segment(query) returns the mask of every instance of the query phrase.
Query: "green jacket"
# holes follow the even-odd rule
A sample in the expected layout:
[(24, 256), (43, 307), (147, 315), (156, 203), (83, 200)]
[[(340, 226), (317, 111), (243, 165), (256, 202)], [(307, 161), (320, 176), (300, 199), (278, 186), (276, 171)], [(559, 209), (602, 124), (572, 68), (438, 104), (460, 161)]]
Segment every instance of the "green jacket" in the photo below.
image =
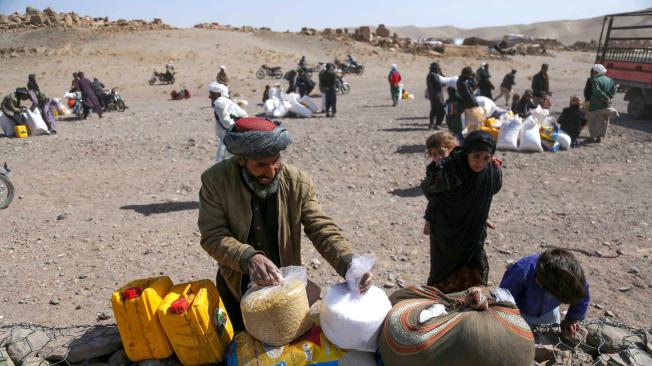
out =
[(593, 111), (603, 109), (610, 107), (611, 103), (611, 99), (615, 96), (616, 91), (615, 84), (613, 80), (607, 76), (603, 74), (592, 78), (591, 82), (592, 88), (592, 92), (591, 97), (589, 101), (589, 111)]
[[(230, 157), (206, 170), (201, 176), (202, 184), (199, 195), (199, 212), (198, 225), (201, 235), (201, 245), (218, 263), (220, 272), (232, 293), (238, 298), (242, 297), (241, 288), (242, 274), (247, 274), (249, 258), (258, 253), (251, 245), (246, 244), (252, 220), (252, 215), (250, 202), (251, 196), (240, 175), (240, 168), (235, 159)], [(343, 278), (353, 255), (351, 247), (331, 218), (325, 214), (316, 198), (313, 182), (307, 174), (292, 166), (284, 163), (280, 171), (280, 184), (278, 193), (279, 225), (279, 255), (282, 267), (293, 265), (301, 266), (301, 225), (308, 237), (319, 252)]]
[(4, 114), (10, 117), (14, 117), (17, 113), (18, 114), (22, 112), (20, 101), (16, 98), (15, 93), (8, 94), (10, 95), (5, 96), (1, 104), (0, 109)]

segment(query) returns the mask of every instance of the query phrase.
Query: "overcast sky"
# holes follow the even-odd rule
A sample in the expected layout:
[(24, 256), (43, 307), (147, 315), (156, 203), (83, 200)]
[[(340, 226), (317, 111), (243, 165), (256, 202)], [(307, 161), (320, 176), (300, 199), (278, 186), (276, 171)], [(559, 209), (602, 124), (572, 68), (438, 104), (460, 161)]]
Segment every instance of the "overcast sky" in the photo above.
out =
[(530, 23), (542, 21), (589, 18), (606, 14), (638, 10), (652, 7), (652, 0), (547, 0), (543, 1), (499, 0), (476, 1), (464, 0), (441, 1), (431, 0), (328, 0), (316, 1), (266, 0), (262, 1), (206, 0), (187, 0), (181, 1), (159, 0), (30, 0), (0, 0), (0, 14), (8, 14), (17, 11), (23, 13), (27, 5), (40, 9), (50, 7), (57, 11), (74, 11), (81, 15), (88, 15), (96, 17), (107, 16), (111, 19), (146, 19), (161, 18), (168, 24), (179, 27), (189, 27), (202, 22), (215, 22), (234, 25), (266, 26), (278, 31), (298, 30), (303, 26), (317, 28), (383, 24), (390, 26), (417, 25), (421, 27), (449, 25), (465, 28)]

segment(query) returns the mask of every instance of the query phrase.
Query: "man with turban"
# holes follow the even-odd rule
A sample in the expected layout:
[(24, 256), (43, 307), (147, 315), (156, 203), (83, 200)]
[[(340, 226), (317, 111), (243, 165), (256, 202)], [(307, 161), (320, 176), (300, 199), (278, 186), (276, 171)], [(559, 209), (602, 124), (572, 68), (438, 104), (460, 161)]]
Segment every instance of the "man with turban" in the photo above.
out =
[(216, 82), (209, 83), (209, 98), (213, 107), (216, 122), (215, 129), (217, 140), (216, 164), (217, 163), (231, 156), (226, 149), (223, 140), (229, 128), (234, 124), (235, 120), (247, 116), (247, 112), (236, 104), (236, 103), (229, 99), (229, 91), (227, 86)]
[[(202, 185), (199, 195), (199, 209), (198, 226), (201, 233), (201, 246), (218, 262), (219, 268), (215, 283), (236, 331), (244, 329), (240, 307), (240, 301), (250, 282), (260, 286), (276, 285), (282, 278), (279, 268), (292, 265), (301, 266), (301, 225), (309, 239), (318, 251), (343, 278), (353, 258), (352, 248), (332, 219), (323, 212), (316, 198), (313, 182), (307, 174), (295, 167), (281, 161), (281, 153), (292, 141), (292, 136), (281, 123), (261, 118), (241, 118), (230, 128), (224, 140), (226, 148), (235, 156), (214, 165), (202, 174)], [(360, 282), (360, 291), (365, 292), (370, 288), (373, 275), (369, 272), (364, 274)]]
[(590, 137), (590, 141), (600, 143), (605, 136), (609, 125), (610, 118), (614, 112), (611, 108), (611, 102), (616, 93), (616, 89), (614, 81), (606, 75), (607, 70), (602, 64), (597, 64), (592, 67), (591, 89), (589, 103), (589, 112), (587, 117)]

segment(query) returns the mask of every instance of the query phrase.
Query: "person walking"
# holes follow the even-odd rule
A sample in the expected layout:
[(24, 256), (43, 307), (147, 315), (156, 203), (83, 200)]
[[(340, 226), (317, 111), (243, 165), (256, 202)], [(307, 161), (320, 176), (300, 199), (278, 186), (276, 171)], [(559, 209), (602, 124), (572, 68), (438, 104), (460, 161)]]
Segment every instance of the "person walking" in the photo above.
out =
[(517, 71), (514, 69), (512, 69), (511, 72), (505, 75), (500, 86), (500, 92), (498, 96), (494, 98), (494, 102), (504, 96), (505, 98), (505, 105), (508, 106), (510, 102), (511, 94), (512, 89), (515, 84), (515, 76)]
[(549, 83), (549, 78), (548, 74), (549, 66), (550, 65), (543, 63), (539, 72), (533, 76), (532, 81), (531, 88), (532, 86), (533, 100), (535, 105), (540, 105), (543, 107), (545, 98), (551, 95)]
[(489, 63), (483, 63), (477, 74), (478, 84), (480, 95), (488, 98), (493, 100), (492, 93), (494, 86), (491, 81), (491, 76), (489, 70)]
[(335, 84), (337, 77), (335, 71), (335, 66), (330, 63), (326, 65), (326, 69), (319, 73), (319, 88), (321, 92), (325, 94), (325, 109), (326, 117), (335, 117), (336, 111), (336, 98), (337, 100)]
[(38, 84), (36, 80), (36, 75), (34, 74), (29, 74), (28, 77), (28, 81), (27, 86), (28, 90), (37, 91), (35, 92), (40, 92), (40, 89)]
[(614, 112), (611, 107), (611, 103), (616, 91), (615, 82), (606, 75), (607, 70), (602, 64), (597, 64), (592, 67), (595, 75), (592, 79), (591, 85), (592, 85), (589, 103), (588, 124), (589, 127), (590, 141), (600, 143), (606, 136), (611, 116)]
[(430, 102), (429, 129), (439, 129), (444, 119), (446, 113), (443, 95), (443, 89), (441, 85), (440, 76), (443, 76), (440, 66), (437, 62), (431, 63), (429, 72), (426, 80), (427, 84), (428, 98)]
[(236, 103), (229, 99), (229, 89), (224, 85), (214, 81), (209, 84), (209, 98), (213, 107), (213, 112), (215, 119), (215, 129), (217, 141), (217, 149), (215, 162), (217, 163), (232, 156), (227, 150), (224, 143), (224, 138), (229, 130), (239, 118), (243, 118), (248, 116), (247, 112), (236, 104)]
[(396, 106), (401, 97), (401, 86), (402, 78), (400, 72), (399, 72), (396, 64), (392, 64), (388, 77), (388, 79), (390, 86), (390, 90), (393, 103), (393, 106)]

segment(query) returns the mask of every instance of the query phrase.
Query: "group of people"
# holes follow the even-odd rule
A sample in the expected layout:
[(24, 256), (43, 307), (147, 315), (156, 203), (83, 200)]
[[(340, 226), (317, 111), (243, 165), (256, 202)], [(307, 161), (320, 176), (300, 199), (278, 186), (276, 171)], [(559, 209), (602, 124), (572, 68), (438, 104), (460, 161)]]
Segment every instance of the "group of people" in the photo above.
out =
[[(421, 185), (422, 190), (428, 201), (424, 216), (425, 222), (424, 233), (430, 237), (430, 273), (426, 283), (448, 293), (459, 292), (475, 286), (487, 286), (489, 266), (484, 246), (488, 228), (496, 228), (488, 220), (493, 196), (499, 192), (502, 186), (501, 162), (494, 157), (496, 145), (492, 136), (484, 131), (472, 131), (461, 146), (455, 136), (449, 132), (437, 132), (426, 140), (427, 153), (431, 160)], [(562, 332), (573, 334), (578, 330), (580, 321), (585, 319), (590, 299), (589, 286), (579, 262), (570, 252), (562, 249), (551, 249), (521, 259), (508, 268), (499, 286), (510, 291), (526, 322), (531, 325), (556, 323), (562, 325)], [(571, 306), (562, 322), (559, 307), (563, 303)]]
[(88, 78), (85, 77), (84, 71), (74, 72), (70, 92), (81, 92), (83, 115), (83, 119), (87, 118), (91, 109), (98, 114), (99, 118), (102, 118), (103, 111), (103, 107), (105, 104), (107, 95), (104, 91), (104, 84), (96, 78), (91, 82)]
[[(292, 135), (281, 122), (255, 117), (241, 117), (224, 132), (223, 144), (231, 156), (202, 173), (198, 222), (203, 249), (219, 263), (216, 284), (235, 331), (245, 330), (239, 304), (249, 285), (269, 286), (281, 282), (281, 267), (301, 264), (301, 243), (302, 229), (315, 247), (340, 276), (344, 277), (357, 253), (332, 219), (324, 213), (315, 195), (315, 185), (306, 173), (283, 161), (281, 154), (293, 141)], [(448, 132), (438, 132), (426, 142), (431, 161), (421, 187), (428, 200), (424, 232), (430, 236), (430, 270), (426, 283), (447, 293), (462, 291), (475, 286), (487, 286), (489, 266), (484, 246), (488, 227), (494, 227), (488, 220), (493, 196), (501, 190), (503, 178), (501, 164), (494, 156), (496, 146), (493, 137), (484, 131), (475, 131), (469, 134), (461, 146), (455, 136)], [(525, 320), (531, 325), (543, 323), (562, 323), (562, 332), (575, 333), (586, 314), (590, 297), (588, 283), (576, 258), (564, 249), (552, 249), (520, 259), (506, 271), (500, 285), (511, 292)], [(373, 273), (367, 272), (360, 283), (360, 292), (365, 293), (373, 283)], [(562, 322), (559, 308), (560, 304), (571, 304)]]
[[(40, 89), (35, 74), (29, 74), (26, 87), (17, 87), (15, 90), (4, 97), (0, 106), (0, 111), (17, 125), (25, 125), (27, 122), (26, 112), (29, 111), (33, 112), (38, 109), (46, 124), (51, 135), (55, 135), (57, 131), (56, 119), (54, 113), (54, 109), (62, 113), (61, 107), (57, 101), (43, 93)], [(27, 103), (32, 102), (29, 106), (23, 102)]]
[[(432, 62), (426, 80), (427, 89), (426, 95), (430, 101), (429, 129), (439, 129), (445, 119), (449, 129), (459, 140), (463, 140), (461, 133), (463, 129), (462, 114), (469, 125), (471, 123), (479, 124), (478, 118), (481, 117), (476, 108), (480, 105), (476, 97), (481, 96), (497, 101), (504, 96), (506, 106), (511, 98), (511, 111), (522, 118), (526, 118), (532, 110), (539, 106), (547, 109), (551, 107), (550, 95), (552, 95), (548, 74), (549, 64), (542, 64), (540, 71), (532, 77), (531, 89), (525, 90), (522, 96), (516, 93), (512, 95), (517, 70), (513, 69), (503, 77), (500, 87), (500, 92), (494, 99), (493, 94), (494, 89), (488, 64), (484, 62), (475, 74), (470, 66), (463, 68), (455, 87), (447, 87), (448, 99), (444, 101), (443, 88), (439, 78), (444, 76), (438, 62)], [(571, 138), (573, 148), (579, 146), (579, 136), (582, 128), (588, 124), (590, 137), (587, 142), (601, 142), (606, 135), (610, 118), (614, 113), (611, 103), (616, 91), (614, 81), (606, 75), (607, 69), (602, 65), (596, 64), (592, 68), (584, 89), (584, 105), (578, 96), (571, 96), (568, 108), (564, 109), (558, 120), (559, 125)], [(397, 103), (397, 93), (400, 87), (400, 75), (393, 65), (389, 76), (393, 102)]]

